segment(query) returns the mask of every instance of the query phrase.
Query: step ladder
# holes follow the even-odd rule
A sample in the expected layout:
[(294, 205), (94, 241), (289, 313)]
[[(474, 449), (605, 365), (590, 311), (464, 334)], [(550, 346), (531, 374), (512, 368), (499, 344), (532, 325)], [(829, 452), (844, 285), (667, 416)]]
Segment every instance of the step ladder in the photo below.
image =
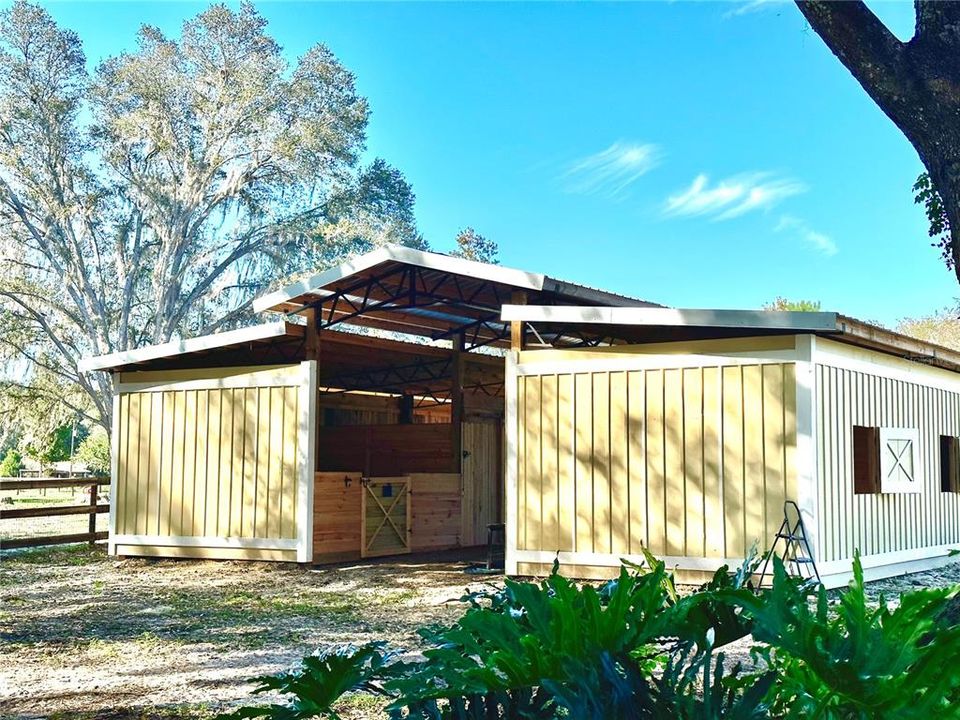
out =
[(776, 553), (781, 558), (788, 573), (809, 580), (815, 579), (818, 585), (822, 583), (816, 565), (799, 508), (795, 501), (788, 500), (783, 505), (784, 518), (769, 550), (765, 555), (761, 572), (757, 584), (758, 588), (762, 587), (768, 572), (772, 582), (772, 558)]

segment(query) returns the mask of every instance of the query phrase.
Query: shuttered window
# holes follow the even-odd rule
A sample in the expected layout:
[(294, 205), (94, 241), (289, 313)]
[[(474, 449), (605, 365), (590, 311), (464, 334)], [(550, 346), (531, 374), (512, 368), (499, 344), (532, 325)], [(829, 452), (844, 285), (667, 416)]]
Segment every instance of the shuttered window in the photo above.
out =
[(872, 494), (880, 492), (879, 446), (879, 427), (854, 426), (853, 433), (854, 494)]
[(941, 492), (960, 492), (960, 438), (952, 436), (940, 436), (940, 444)]

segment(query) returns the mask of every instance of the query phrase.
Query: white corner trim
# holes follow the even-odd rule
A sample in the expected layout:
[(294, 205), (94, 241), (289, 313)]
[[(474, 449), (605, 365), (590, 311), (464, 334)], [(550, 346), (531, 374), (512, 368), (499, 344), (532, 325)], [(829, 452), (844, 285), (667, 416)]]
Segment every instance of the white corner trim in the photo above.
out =
[(830, 312), (767, 311), (708, 309), (654, 308), (649, 307), (508, 305), (502, 305), (501, 319), (505, 321), (577, 323), (676, 327), (680, 326), (768, 330), (784, 330), (800, 332), (839, 332), (837, 313)]
[(299, 475), (297, 495), (297, 563), (310, 563), (313, 558), (313, 511), (317, 391), (317, 360), (307, 360), (300, 363), (302, 375), (298, 393), (299, 413), (297, 452)]
[(510, 349), (505, 356), (505, 420), (504, 424), (505, 442), (505, 575), (517, 575), (518, 487), (518, 435), (519, 431), (518, 418), (518, 377), (517, 372), (518, 352)]
[(111, 537), (111, 541), (117, 545), (176, 547), (196, 547), (226, 549), (247, 549), (292, 550), (297, 549), (297, 540), (293, 539), (203, 536), (175, 536), (153, 535), (119, 534)]
[(117, 387), (117, 380), (115, 375), (112, 380), (113, 389), (112, 404), (111, 435), (111, 460), (110, 483), (110, 496), (108, 522), (108, 555), (116, 555), (116, 517), (118, 502), (118, 484), (120, 441), (119, 433), (120, 421), (120, 397)]
[(816, 380), (815, 366), (811, 361), (817, 339), (811, 335), (801, 335), (796, 338), (797, 345), (795, 420), (796, 435), (795, 464), (797, 495), (796, 500), (814, 558), (822, 557), (822, 549), (819, 543), (819, 520), (820, 516), (817, 467)]

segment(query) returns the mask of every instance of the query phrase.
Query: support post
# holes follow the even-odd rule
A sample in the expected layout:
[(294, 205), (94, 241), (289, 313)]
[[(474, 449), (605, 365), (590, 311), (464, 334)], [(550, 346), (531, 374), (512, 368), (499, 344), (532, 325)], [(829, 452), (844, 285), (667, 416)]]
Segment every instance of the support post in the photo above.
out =
[[(511, 320), (511, 350), (516, 351), (520, 351), (524, 349), (524, 343), (525, 327), (523, 321)], [(515, 305), (527, 305), (527, 293), (524, 291), (513, 291), (511, 295), (511, 303)]]
[(463, 351), (465, 340), (463, 333), (459, 333), (452, 338), (451, 387), (450, 395), (451, 407), (452, 461), (453, 471), (459, 474), (462, 470), (462, 431), (463, 409)]
[[(91, 546), (95, 545), (96, 539), (97, 497), (99, 488), (97, 484), (92, 484), (89, 489), (90, 495), (89, 501), (90, 509), (88, 524), (88, 531), (90, 535), (89, 542)], [(115, 501), (111, 497), (111, 502)]]

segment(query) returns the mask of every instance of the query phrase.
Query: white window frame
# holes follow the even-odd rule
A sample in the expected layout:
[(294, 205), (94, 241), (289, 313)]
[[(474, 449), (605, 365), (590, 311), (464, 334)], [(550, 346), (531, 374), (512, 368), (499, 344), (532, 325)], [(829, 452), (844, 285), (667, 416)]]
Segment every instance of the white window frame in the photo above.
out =
[[(915, 428), (904, 428), (883, 427), (879, 429), (880, 475), (880, 493), (885, 494), (915, 494), (923, 492), (923, 470), (920, 463), (919, 442), (919, 430)], [(898, 455), (890, 443), (907, 442)], [(909, 478), (912, 474), (912, 479), (902, 479), (903, 474)]]

